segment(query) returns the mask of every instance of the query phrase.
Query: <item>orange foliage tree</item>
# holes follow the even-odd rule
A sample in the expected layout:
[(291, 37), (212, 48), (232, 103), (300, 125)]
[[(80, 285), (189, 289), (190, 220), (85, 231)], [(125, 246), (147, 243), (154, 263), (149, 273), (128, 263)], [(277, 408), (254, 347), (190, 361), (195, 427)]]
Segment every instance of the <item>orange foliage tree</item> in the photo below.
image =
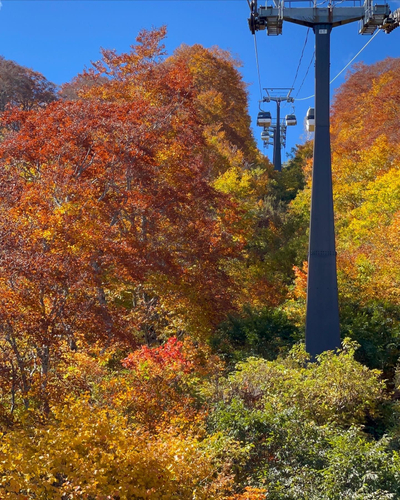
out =
[(371, 66), (358, 65), (336, 95), (333, 108), (332, 125), (334, 195), (337, 218), (339, 267), (347, 296), (358, 294), (362, 301), (381, 300), (400, 305), (398, 290), (400, 281), (398, 256), (395, 243), (398, 233), (398, 218), (400, 209), (399, 184), (400, 154), (400, 90), (398, 84), (400, 76), (400, 59), (387, 59)]
[[(240, 63), (228, 52), (215, 47), (208, 49), (198, 45), (190, 46), (182, 45), (170, 57), (163, 59), (164, 51), (162, 46), (154, 47), (154, 58), (142, 67), (138, 62), (138, 55), (143, 49), (136, 47), (128, 54), (119, 55), (112, 51), (103, 51), (103, 60), (95, 63), (92, 69), (81, 74), (71, 83), (82, 99), (98, 98), (111, 101), (116, 99), (130, 101), (136, 93), (145, 91), (154, 106), (162, 105), (166, 90), (164, 77), (161, 87), (157, 82), (160, 75), (173, 72), (180, 68), (179, 79), (184, 73), (190, 81), (194, 108), (202, 124), (202, 132), (210, 165), (209, 180), (217, 190), (226, 194), (236, 202), (242, 210), (241, 218), (237, 220), (242, 234), (242, 241), (257, 237), (258, 227), (267, 206), (268, 185), (272, 167), (268, 160), (258, 150), (250, 129), (250, 118), (247, 107), (247, 90), (239, 71)], [(226, 264), (225, 269), (237, 285), (236, 303), (239, 307), (245, 302), (256, 303), (276, 303), (280, 291), (271, 278), (265, 278), (265, 269), (259, 269), (259, 260), (245, 251), (239, 260), (230, 259)], [(174, 102), (181, 95), (175, 91), (167, 96), (168, 102)], [(165, 34), (165, 27), (156, 32), (160, 41)], [(138, 39), (142, 44), (148, 35), (142, 33)], [(208, 308), (207, 302), (202, 302), (202, 309)]]
[(99, 341), (105, 347), (119, 343), (128, 346), (154, 342), (162, 332), (188, 332), (196, 336), (204, 335), (232, 306), (233, 283), (221, 262), (239, 255), (243, 239), (236, 204), (210, 184), (210, 173), (213, 167), (195, 100), (196, 94), (191, 74), (181, 61), (160, 64), (161, 49), (159, 43), (164, 31), (142, 32), (131, 53), (120, 55), (104, 51), (102, 63), (95, 64), (99, 74), (106, 71), (108, 78), (86, 90), (85, 99), (69, 102), (55, 102), (38, 111), (26, 112), (14, 109), (2, 117), (5, 140), (0, 144), (2, 197), (0, 205), (2, 242), (0, 287), (1, 347), (5, 362), (4, 373), (8, 379), (2, 388), (7, 394), (7, 404), (14, 412), (17, 393), (22, 396), (26, 407), (34, 394), (47, 405), (52, 386), (60, 383), (55, 367), (65, 349), (76, 349)]

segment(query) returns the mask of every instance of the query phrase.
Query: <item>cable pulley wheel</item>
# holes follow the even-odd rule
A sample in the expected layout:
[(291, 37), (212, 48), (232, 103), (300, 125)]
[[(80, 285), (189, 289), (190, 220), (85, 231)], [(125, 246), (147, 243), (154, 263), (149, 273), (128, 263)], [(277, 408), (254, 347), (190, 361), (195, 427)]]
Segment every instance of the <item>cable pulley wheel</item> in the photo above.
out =
[(250, 4), (250, 10), (251, 12), (249, 20), (248, 19), (250, 29), (253, 36), (258, 28), (258, 23), (256, 18), (258, 17), (257, 6), (257, 0), (252, 0)]

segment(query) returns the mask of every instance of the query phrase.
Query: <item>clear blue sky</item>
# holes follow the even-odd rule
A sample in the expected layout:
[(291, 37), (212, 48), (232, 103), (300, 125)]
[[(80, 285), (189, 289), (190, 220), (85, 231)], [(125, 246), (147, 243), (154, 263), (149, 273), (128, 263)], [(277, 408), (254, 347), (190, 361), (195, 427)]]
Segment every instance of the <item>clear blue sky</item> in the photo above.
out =
[[(250, 112), (253, 119), (255, 137), (259, 140), (261, 130), (254, 125), (258, 110), (259, 88), (255, 61), (254, 40), (246, 24), (249, 11), (247, 0), (183, 0), (179, 1), (161, 0), (149, 1), (135, 0), (131, 1), (31, 0), (2, 0), (0, 15), (0, 55), (43, 73), (48, 79), (58, 84), (68, 81), (92, 61), (99, 59), (99, 47), (114, 48), (119, 52), (128, 51), (140, 29), (166, 24), (168, 28), (167, 49), (169, 53), (182, 43), (190, 44), (199, 43), (207, 47), (217, 45), (237, 55), (243, 62), (243, 78), (249, 84), (250, 102)], [(288, 87), (292, 85), (305, 39), (307, 28), (284, 22), (282, 37), (267, 37), (265, 32), (258, 32), (257, 37), (262, 87)], [(331, 78), (335, 76), (367, 42), (370, 37), (358, 35), (358, 24), (353, 24), (333, 29), (332, 36), (331, 65)], [(400, 27), (389, 35), (381, 33), (370, 43), (357, 60), (370, 64), (389, 56), (400, 57)], [(288, 128), (286, 152), (290, 152), (292, 146), (305, 140), (303, 121), (307, 108), (314, 104), (311, 100), (294, 103), (299, 125)], [(297, 93), (311, 59), (314, 45), (314, 35), (310, 32), (293, 95)], [(314, 69), (313, 64), (298, 98), (314, 94)], [(344, 74), (332, 84), (332, 93), (344, 80)], [(400, 6), (400, 2), (391, 1), (392, 11)], [(291, 112), (291, 107), (286, 107), (283, 114)], [(266, 153), (271, 154), (271, 148)]]

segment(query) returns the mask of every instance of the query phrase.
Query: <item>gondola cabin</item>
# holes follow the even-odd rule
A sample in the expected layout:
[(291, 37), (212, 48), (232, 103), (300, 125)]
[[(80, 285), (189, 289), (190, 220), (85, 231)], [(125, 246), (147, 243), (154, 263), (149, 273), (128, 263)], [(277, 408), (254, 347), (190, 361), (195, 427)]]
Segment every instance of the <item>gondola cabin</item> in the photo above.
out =
[(271, 126), (272, 120), (271, 113), (267, 111), (262, 111), (258, 113), (257, 120), (257, 124), (258, 126), (267, 127)]
[(270, 139), (270, 136), (268, 131), (264, 130), (261, 134), (261, 138), (264, 142), (268, 143)]
[(287, 126), (293, 126), (297, 125), (297, 120), (295, 115), (293, 114), (289, 114), (285, 116), (286, 127)]
[(307, 132), (314, 132), (315, 130), (315, 115), (314, 108), (312, 108), (310, 107), (307, 112), (306, 119), (306, 126)]

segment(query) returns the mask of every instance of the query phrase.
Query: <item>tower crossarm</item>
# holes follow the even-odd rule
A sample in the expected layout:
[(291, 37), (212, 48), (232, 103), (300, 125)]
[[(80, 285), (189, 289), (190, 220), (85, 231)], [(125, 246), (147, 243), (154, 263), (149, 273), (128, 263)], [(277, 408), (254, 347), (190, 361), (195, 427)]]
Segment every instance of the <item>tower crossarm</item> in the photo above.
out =
[(378, 27), (382, 27), (386, 32), (389, 32), (399, 25), (400, 19), (399, 9), (391, 14), (389, 5), (383, 0), (381, 4), (376, 4), (371, 0), (365, 0), (364, 4), (359, 6), (336, 6), (334, 3), (326, 7), (285, 7), (285, 0), (279, 1), (274, 0), (273, 4), (259, 7), (258, 9), (253, 9), (251, 18), (249, 21), (250, 28), (253, 32), (257, 30), (267, 30), (267, 35), (277, 35), (282, 34), (282, 25), (284, 21), (306, 26), (312, 28), (317, 24), (329, 24), (331, 28), (351, 23), (356, 21), (360, 21), (360, 33), (365, 34), (372, 34)]
[(276, 34), (269, 31), (277, 30), (281, 35), (282, 29), (282, 21), (286, 21), (310, 27), (312, 27), (316, 24), (330, 24), (334, 27), (350, 23), (364, 18), (365, 12), (364, 7), (312, 8), (306, 7), (282, 8), (270, 7), (260, 7), (258, 11), (258, 17), (259, 29), (267, 29), (268, 34)]
[(364, 16), (364, 7), (340, 7), (336, 8), (290, 8), (284, 9), (283, 16), (284, 20), (297, 24), (304, 25), (311, 28), (316, 24), (329, 24), (334, 27), (354, 22), (363, 18)]

